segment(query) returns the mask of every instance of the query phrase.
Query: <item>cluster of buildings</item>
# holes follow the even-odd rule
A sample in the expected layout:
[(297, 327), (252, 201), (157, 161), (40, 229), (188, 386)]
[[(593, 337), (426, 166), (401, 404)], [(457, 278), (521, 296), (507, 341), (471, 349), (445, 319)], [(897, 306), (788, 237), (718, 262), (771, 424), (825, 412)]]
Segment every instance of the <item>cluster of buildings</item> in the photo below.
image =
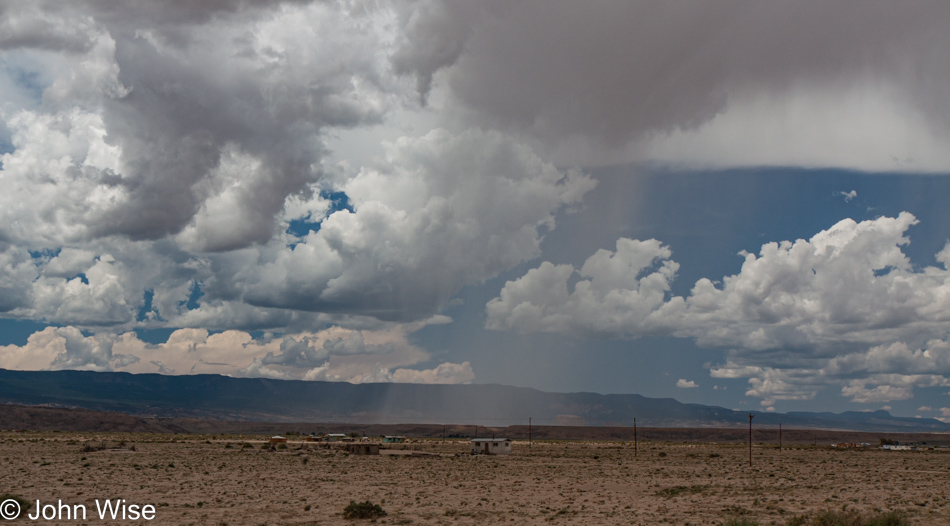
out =
[(944, 450), (948, 449), (948, 446), (941, 446), (929, 445), (925, 444), (886, 444), (881, 446), (881, 449), (893, 451), (931, 451), (939, 449)]
[[(406, 437), (397, 435), (385, 436), (375, 440), (368, 437), (357, 437), (340, 433), (331, 433), (329, 434), (312, 434), (306, 437), (307, 442), (343, 443), (346, 450), (352, 454), (363, 455), (378, 455), (381, 444), (398, 444), (406, 442)], [(511, 440), (507, 438), (473, 438), (470, 442), (472, 455), (507, 455), (511, 453)], [(287, 437), (276, 435), (269, 438), (269, 443), (274, 444), (287, 443)]]
[[(940, 449), (947, 449), (947, 446), (941, 446), (929, 445), (925, 443), (916, 444), (900, 444), (896, 442), (892, 443), (885, 443), (880, 446), (880, 449), (888, 451), (924, 451)], [(865, 449), (873, 447), (868, 443), (835, 443), (830, 445), (837, 449)]]

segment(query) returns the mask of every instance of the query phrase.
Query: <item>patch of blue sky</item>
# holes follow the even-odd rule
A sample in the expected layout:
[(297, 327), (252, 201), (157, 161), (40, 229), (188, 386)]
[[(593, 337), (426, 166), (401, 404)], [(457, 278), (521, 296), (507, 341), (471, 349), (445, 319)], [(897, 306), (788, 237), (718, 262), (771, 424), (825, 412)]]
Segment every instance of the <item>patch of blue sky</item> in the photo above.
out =
[[(950, 237), (950, 208), (933, 196), (950, 194), (950, 178), (901, 174), (866, 174), (852, 171), (773, 168), (694, 172), (673, 172), (628, 166), (592, 170), (599, 183), (585, 198), (584, 213), (559, 213), (556, 227), (543, 238), (541, 256), (476, 285), (463, 288), (452, 303), (441, 312), (453, 318), (452, 324), (428, 326), (410, 335), (411, 342), (430, 351), (434, 359), (453, 362), (470, 361), (480, 383), (501, 383), (555, 391), (594, 390), (603, 393), (631, 392), (673, 397), (683, 401), (759, 409), (759, 400), (746, 396), (748, 380), (711, 378), (706, 364), (721, 364), (725, 359), (724, 349), (702, 349), (689, 339), (662, 337), (593, 341), (574, 336), (487, 331), (484, 327), (486, 303), (495, 297), (507, 281), (519, 278), (542, 261), (580, 266), (599, 249), (615, 250), (617, 238), (658, 239), (672, 249), (672, 257), (680, 266), (670, 294), (687, 297), (698, 279), (707, 278), (717, 282), (740, 271), (743, 260), (738, 254), (742, 250), (757, 254), (764, 243), (807, 239), (849, 217), (857, 222), (911, 211), (921, 222), (907, 231), (910, 243), (901, 247), (916, 268), (939, 265), (935, 257)], [(855, 408), (855, 404), (841, 397), (839, 387), (822, 390), (816, 401), (778, 401), (778, 411), (826, 407), (837, 411)], [(915, 400), (890, 403), (905, 415), (931, 391), (918, 389)], [(696, 381), (699, 389), (679, 389), (674, 386), (678, 378)], [(853, 191), (857, 195), (847, 203), (838, 193)]]
[(30, 250), (29, 253), (32, 259), (37, 260), (41, 260), (45, 261), (53, 258), (58, 256), (63, 248), (59, 247), (54, 249)]
[[(355, 211), (346, 192), (339, 191), (333, 192), (324, 190), (320, 193), (320, 197), (328, 201), (330, 205), (326, 215), (328, 216), (336, 212), (345, 210), (351, 212)], [(299, 237), (305, 236), (311, 232), (315, 232), (320, 230), (323, 219), (314, 222), (311, 216), (290, 221), (286, 233)]]
[(148, 314), (152, 311), (153, 307), (152, 303), (154, 296), (154, 290), (150, 289), (144, 292), (143, 297), (143, 306), (139, 310), (136, 317), (136, 322), (143, 322), (148, 320)]
[(0, 345), (13, 345), (22, 346), (27, 344), (30, 336), (35, 333), (41, 331), (50, 326), (59, 327), (60, 325), (47, 323), (40, 321), (27, 320), (7, 319), (0, 318)]
[(180, 308), (182, 306), (189, 310), (194, 310), (200, 308), (200, 300), (204, 295), (202, 282), (195, 280), (192, 284), (188, 299), (179, 303)]

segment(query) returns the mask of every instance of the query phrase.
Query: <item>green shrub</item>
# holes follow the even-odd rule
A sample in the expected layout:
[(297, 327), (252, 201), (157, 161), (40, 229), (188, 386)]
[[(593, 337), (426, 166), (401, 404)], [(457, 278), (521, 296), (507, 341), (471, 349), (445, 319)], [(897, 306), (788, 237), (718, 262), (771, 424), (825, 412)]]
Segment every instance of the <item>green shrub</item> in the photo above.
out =
[(388, 515), (379, 505), (373, 504), (369, 500), (359, 503), (352, 501), (344, 508), (343, 515), (343, 519), (375, 519)]
[(722, 526), (759, 526), (759, 522), (751, 518), (743, 517), (731, 517), (724, 522)]

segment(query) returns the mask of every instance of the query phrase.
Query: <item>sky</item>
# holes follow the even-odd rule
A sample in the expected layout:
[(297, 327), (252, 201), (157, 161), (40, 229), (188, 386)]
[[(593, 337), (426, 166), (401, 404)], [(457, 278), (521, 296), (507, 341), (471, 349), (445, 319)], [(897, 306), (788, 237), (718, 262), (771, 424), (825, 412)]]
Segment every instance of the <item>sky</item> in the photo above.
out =
[(0, 1), (0, 368), (27, 370), (87, 370), (363, 382), (496, 383), (563, 392), (633, 393), (753, 411), (888, 410), (897, 415), (950, 419), (950, 150), (950, 5), (942, 1), (682, 1), (218, 0), (206, 2)]

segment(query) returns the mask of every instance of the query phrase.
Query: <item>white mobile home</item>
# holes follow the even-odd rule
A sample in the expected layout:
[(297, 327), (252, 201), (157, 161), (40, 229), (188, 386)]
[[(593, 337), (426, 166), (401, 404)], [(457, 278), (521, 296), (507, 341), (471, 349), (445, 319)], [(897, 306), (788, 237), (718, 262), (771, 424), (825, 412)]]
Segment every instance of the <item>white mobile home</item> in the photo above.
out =
[(475, 438), (471, 440), (472, 454), (503, 455), (508, 455), (511, 451), (511, 441), (507, 438)]

